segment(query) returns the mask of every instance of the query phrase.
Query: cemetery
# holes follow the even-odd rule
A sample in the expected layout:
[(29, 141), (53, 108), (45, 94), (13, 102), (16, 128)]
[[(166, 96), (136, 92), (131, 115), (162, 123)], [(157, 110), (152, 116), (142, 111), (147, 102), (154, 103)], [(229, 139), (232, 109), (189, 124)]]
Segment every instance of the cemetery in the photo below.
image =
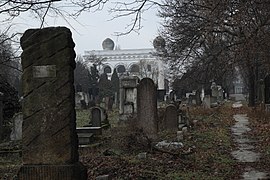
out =
[[(270, 167), (269, 120), (270, 116), (269, 107), (269, 75), (265, 78), (258, 90), (261, 104), (260, 108), (254, 109), (248, 107), (245, 99), (239, 100), (235, 97), (228, 97), (224, 88), (213, 81), (209, 81), (208, 89), (198, 88), (188, 92), (184, 86), (166, 94), (161, 93), (153, 80), (147, 77), (143, 78), (126, 75), (119, 78), (117, 82), (118, 90), (114, 91), (112, 84), (92, 88), (88, 92), (84, 92), (82, 87), (74, 85), (74, 71), (76, 67), (74, 47), (74, 43), (69, 29), (64, 27), (54, 27), (41, 29), (28, 29), (21, 38), (22, 54), (22, 70), (23, 98), (20, 102), (15, 90), (6, 83), (0, 84), (0, 179), (44, 180), (129, 179), (237, 179), (253, 177), (269, 178)], [(105, 79), (107, 83), (112, 81)]]

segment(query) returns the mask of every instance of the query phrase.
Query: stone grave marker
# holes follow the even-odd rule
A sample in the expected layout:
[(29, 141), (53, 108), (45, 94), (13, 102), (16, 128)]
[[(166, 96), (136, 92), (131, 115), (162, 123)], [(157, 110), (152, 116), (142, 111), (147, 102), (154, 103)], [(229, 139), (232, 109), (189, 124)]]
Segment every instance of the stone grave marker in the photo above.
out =
[(196, 104), (196, 105), (200, 106), (202, 102), (201, 101), (201, 91), (200, 90), (196, 90), (195, 96)]
[(175, 105), (171, 104), (172, 105), (168, 105), (165, 110), (164, 121), (164, 126), (165, 130), (176, 130), (177, 132), (178, 128), (178, 113), (177, 109)]
[(78, 141), (76, 131), (75, 100), (74, 82), (75, 56), (74, 45), (70, 30), (64, 27), (51, 27), (42, 29), (30, 29), (25, 32), (21, 39), (21, 46), (23, 50), (22, 56), (22, 65), (23, 73), (22, 77), (23, 89), (23, 97), (24, 97), (22, 109), (23, 116), (22, 137), (22, 166), (18, 173), (18, 179), (27, 180), (35, 180), (39, 179), (46, 180), (78, 180), (87, 179), (86, 170), (78, 161)]
[(265, 104), (270, 104), (270, 75), (267, 75), (264, 80), (265, 89), (264, 92), (264, 100)]
[(211, 92), (213, 97), (218, 97), (218, 87), (215, 82), (212, 82), (211, 88)]
[(95, 127), (101, 127), (101, 119), (102, 113), (100, 108), (96, 107), (95, 107), (91, 109), (91, 114), (92, 126)]
[(211, 99), (210, 95), (205, 95), (204, 97), (203, 104), (205, 108), (211, 108)]
[(23, 115), (22, 113), (18, 113), (14, 115), (12, 119), (13, 123), (12, 131), (10, 135), (10, 139), (13, 141), (20, 140), (22, 139), (22, 127), (23, 119)]
[(138, 105), (138, 115), (137, 117), (139, 129), (140, 127), (148, 137), (155, 139), (157, 136), (158, 125), (157, 124), (157, 88), (152, 79), (148, 78), (143, 78), (140, 82), (137, 89), (138, 89), (137, 101)]
[(260, 104), (263, 103), (264, 103), (264, 94), (265, 96), (264, 91), (265, 88), (264, 87), (264, 82), (261, 78), (258, 83), (257, 90), (257, 100)]
[(139, 78), (135, 76), (130, 77), (128, 76), (129, 77), (124, 77), (120, 79), (120, 95), (119, 114), (119, 119), (122, 120), (127, 120), (137, 115), (137, 87), (139, 80)]

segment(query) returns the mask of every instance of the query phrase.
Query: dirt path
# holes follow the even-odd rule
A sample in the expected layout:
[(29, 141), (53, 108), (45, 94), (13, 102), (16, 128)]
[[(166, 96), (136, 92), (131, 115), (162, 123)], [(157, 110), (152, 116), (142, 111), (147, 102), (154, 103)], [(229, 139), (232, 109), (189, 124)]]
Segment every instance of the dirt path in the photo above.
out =
[[(242, 176), (244, 180), (245, 180), (268, 179), (268, 175), (267, 173), (258, 171), (250, 166), (250, 164), (254, 163), (260, 160), (260, 153), (256, 152), (254, 147), (252, 144), (256, 142), (256, 141), (247, 135), (247, 132), (251, 130), (249, 126), (249, 119), (247, 115), (248, 114), (236, 114), (235, 116), (234, 114), (235, 123), (231, 128), (232, 133), (235, 141), (237, 145), (237, 150), (236, 150), (231, 153), (234, 158), (239, 162), (244, 164), (245, 168), (245, 171)], [(237, 108), (242, 106), (242, 104), (238, 102), (234, 104), (233, 103), (233, 108)]]

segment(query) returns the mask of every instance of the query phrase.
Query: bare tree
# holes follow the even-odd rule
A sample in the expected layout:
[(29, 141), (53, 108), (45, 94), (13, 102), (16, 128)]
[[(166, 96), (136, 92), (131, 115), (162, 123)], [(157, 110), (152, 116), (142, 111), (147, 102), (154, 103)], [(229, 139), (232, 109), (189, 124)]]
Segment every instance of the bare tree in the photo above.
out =
[(259, 58), (262, 65), (269, 67), (266, 57), (269, 57), (269, 51), (265, 51), (265, 47), (269, 47), (268, 38), (269, 40), (270, 6), (266, 0), (239, 1), (225, 0), (216, 1), (212, 0), (165, 0), (166, 6), (161, 7), (160, 15), (164, 20), (162, 34), (166, 41), (166, 54), (173, 70), (180, 70), (184, 73), (191, 72), (201, 72), (201, 76), (192, 76), (200, 80), (202, 76), (210, 80), (213, 78), (216, 79), (225, 75), (230, 76), (234, 66), (238, 66), (246, 72), (248, 79), (250, 99), (249, 104), (254, 106), (254, 90), (255, 86), (254, 77), (256, 62)]

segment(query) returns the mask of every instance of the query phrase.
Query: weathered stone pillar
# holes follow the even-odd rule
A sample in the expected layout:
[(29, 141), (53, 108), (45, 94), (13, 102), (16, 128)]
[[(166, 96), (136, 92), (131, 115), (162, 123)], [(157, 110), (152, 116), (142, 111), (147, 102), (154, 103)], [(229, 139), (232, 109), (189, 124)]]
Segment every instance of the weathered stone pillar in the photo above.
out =
[(138, 116), (137, 114), (138, 121), (138, 125), (144, 132), (148, 137), (155, 139), (157, 136), (158, 125), (157, 124), (157, 88), (152, 79), (148, 78), (143, 78), (140, 82), (137, 89), (138, 93), (137, 98), (137, 102)]
[(23, 85), (23, 95), (24, 97), (22, 109), (23, 113), (22, 160), (23, 164), (18, 174), (18, 179), (29, 180), (77, 180), (86, 179), (86, 169), (78, 162), (78, 141), (76, 132), (75, 101), (74, 96), (75, 96), (73, 84), (74, 79), (75, 57), (74, 47), (75, 45), (72, 39), (70, 30), (64, 27), (53, 27), (42, 29), (31, 29), (26, 31), (21, 39), (21, 46), (23, 50), (22, 57), (22, 63), (23, 73), (22, 77)]
[(135, 76), (131, 76), (133, 77), (124, 77), (120, 79), (120, 95), (119, 114), (119, 119), (122, 120), (126, 120), (131, 119), (131, 118), (136, 116), (137, 112), (137, 87), (139, 80), (139, 78)]

